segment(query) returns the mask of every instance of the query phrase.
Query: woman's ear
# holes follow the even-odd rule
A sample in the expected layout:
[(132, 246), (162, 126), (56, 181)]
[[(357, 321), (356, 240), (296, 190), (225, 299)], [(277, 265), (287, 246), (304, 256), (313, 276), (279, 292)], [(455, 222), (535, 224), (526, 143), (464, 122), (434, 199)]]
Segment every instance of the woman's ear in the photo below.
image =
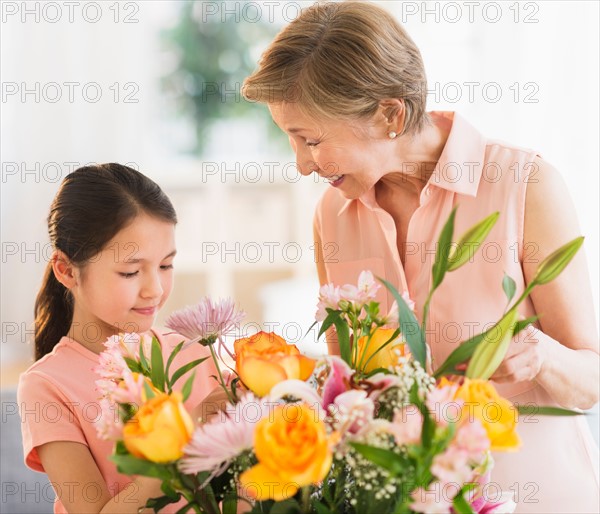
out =
[(404, 129), (405, 119), (405, 105), (403, 99), (391, 98), (393, 99), (387, 99), (380, 101), (379, 105), (380, 111), (384, 118), (384, 123), (386, 123), (386, 132), (393, 132), (397, 134), (402, 134)]
[(52, 254), (52, 269), (57, 280), (69, 290), (77, 284), (76, 269), (64, 252), (57, 250)]

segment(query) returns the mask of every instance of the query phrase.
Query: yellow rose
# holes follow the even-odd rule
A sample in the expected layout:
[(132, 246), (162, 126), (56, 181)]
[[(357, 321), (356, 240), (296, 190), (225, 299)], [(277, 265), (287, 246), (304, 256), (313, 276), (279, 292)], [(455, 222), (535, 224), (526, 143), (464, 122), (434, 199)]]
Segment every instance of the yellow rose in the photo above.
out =
[(512, 403), (499, 395), (491, 383), (485, 380), (465, 378), (464, 382), (458, 389), (455, 396), (456, 399), (462, 399), (465, 403), (463, 410), (463, 416), (472, 416), (479, 419), (487, 433), (491, 446), (491, 451), (514, 451), (522, 444), (516, 431), (518, 414)]
[(397, 338), (380, 350), (380, 349), (392, 336), (395, 330), (394, 329), (378, 328), (373, 334), (370, 341), (367, 346), (367, 335), (358, 339), (357, 348), (358, 353), (357, 366), (361, 366), (363, 371), (367, 373), (379, 368), (387, 368), (390, 366), (397, 366), (399, 362), (399, 358), (406, 355), (406, 345)]
[(123, 439), (126, 448), (133, 456), (160, 463), (173, 461), (183, 456), (183, 448), (191, 438), (194, 426), (191, 418), (183, 406), (181, 393), (175, 392), (170, 395), (162, 393), (150, 399), (141, 407), (133, 418), (125, 424), (123, 432)]
[(294, 496), (299, 488), (322, 481), (329, 471), (332, 461), (332, 454), (324, 423), (318, 418), (318, 413), (305, 404), (288, 404), (277, 407), (270, 416), (265, 417), (257, 424), (254, 437), (255, 452), (259, 463), (240, 475), (240, 482), (244, 495), (261, 501), (268, 499), (279, 501)]
[(266, 396), (274, 385), (288, 379), (296, 379), (305, 380), (309, 378), (315, 366), (315, 361), (302, 355), (295, 345), (287, 344), (284, 339), (274, 333), (266, 333), (261, 331), (253, 336), (236, 340), (234, 346), (236, 357), (236, 370), (245, 385), (259, 396)]

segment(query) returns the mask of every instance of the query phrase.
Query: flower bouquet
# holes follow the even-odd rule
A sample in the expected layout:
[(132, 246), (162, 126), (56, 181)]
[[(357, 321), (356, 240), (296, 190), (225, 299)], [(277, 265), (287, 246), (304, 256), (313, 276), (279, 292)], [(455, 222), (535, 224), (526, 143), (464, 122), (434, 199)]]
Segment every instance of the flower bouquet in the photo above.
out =
[[(434, 373), (430, 373), (424, 329), (431, 297), (447, 273), (467, 264), (496, 221), (497, 213), (481, 221), (453, 244), (454, 210), (441, 233), (432, 274), (432, 286), (419, 323), (408, 295), (400, 295), (390, 283), (380, 280), (396, 299), (389, 313), (380, 313), (375, 296), (381, 286), (367, 269), (360, 275), (357, 285), (326, 285), (321, 288), (317, 316), (321, 335), (334, 327), (341, 355), (308, 358), (276, 334), (260, 332), (234, 341), (234, 380), (216, 377), (227, 401), (222, 409), (196, 427), (181, 402), (189, 393), (194, 376), (187, 378), (180, 391), (175, 389), (176, 382), (201, 362), (193, 361), (171, 374), (172, 355), (164, 364), (158, 342), (131, 335), (133, 351), (121, 336), (109, 340), (99, 368), (105, 407), (118, 405), (118, 416), (105, 415), (99, 429), (102, 435), (116, 440), (114, 459), (120, 472), (161, 478), (164, 496), (147, 501), (157, 511), (171, 503), (182, 502), (179, 512), (234, 513), (355, 513), (384, 512), (471, 513), (512, 512), (514, 505), (508, 494), (485, 494), (494, 462), (490, 452), (518, 450), (517, 419), (521, 410), (499, 395), (488, 380), (503, 359), (512, 337), (537, 318), (518, 320), (517, 307), (536, 285), (547, 283), (561, 273), (583, 243), (579, 237), (545, 259), (525, 292), (511, 305), (516, 290), (513, 280), (505, 276), (502, 286), (509, 300), (505, 315), (490, 329), (462, 343)], [(214, 305), (206, 298), (197, 306), (171, 316), (166, 325), (189, 339), (176, 347), (173, 354), (195, 341), (210, 347), (215, 362), (225, 346), (222, 332), (241, 319), (229, 301)], [(561, 409), (536, 407), (536, 413), (567, 415), (576, 413)], [(227, 313), (215, 323), (214, 310)], [(153, 451), (140, 451), (140, 442)]]

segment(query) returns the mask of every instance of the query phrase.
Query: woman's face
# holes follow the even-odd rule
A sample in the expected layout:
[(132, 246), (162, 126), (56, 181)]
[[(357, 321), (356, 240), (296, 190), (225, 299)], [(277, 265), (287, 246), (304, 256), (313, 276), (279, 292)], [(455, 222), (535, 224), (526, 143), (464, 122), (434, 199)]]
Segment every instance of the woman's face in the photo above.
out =
[(343, 121), (315, 120), (307, 116), (293, 103), (276, 103), (268, 105), (274, 122), (288, 135), (292, 147), (296, 155), (297, 166), (300, 173), (306, 177), (314, 171), (326, 179), (348, 199), (354, 199), (359, 197), (371, 188), (389, 171), (389, 163), (393, 161), (394, 142), (386, 135), (390, 129), (382, 113), (378, 112), (370, 124), (360, 125), (357, 121), (353, 124)]

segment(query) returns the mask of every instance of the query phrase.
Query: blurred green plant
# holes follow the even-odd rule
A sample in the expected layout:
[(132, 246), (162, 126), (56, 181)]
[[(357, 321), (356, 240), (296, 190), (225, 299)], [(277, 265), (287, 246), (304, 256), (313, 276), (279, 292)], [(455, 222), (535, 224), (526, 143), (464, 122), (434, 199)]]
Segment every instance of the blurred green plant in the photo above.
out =
[(243, 7), (250, 2), (244, 1), (235, 2), (233, 13), (215, 13), (208, 16), (202, 1), (179, 2), (179, 19), (174, 27), (163, 32), (164, 43), (176, 54), (177, 62), (176, 69), (162, 79), (163, 88), (175, 101), (179, 114), (191, 120), (195, 127), (196, 143), (193, 152), (201, 155), (210, 131), (216, 121), (244, 118), (256, 119), (257, 125), (267, 124), (268, 130), (268, 140), (279, 148), (287, 146), (287, 139), (271, 120), (269, 112), (265, 105), (248, 102), (242, 97), (240, 91), (243, 81), (256, 68), (259, 56), (279, 30), (279, 26), (263, 18), (245, 19), (244, 12), (251, 12)]

